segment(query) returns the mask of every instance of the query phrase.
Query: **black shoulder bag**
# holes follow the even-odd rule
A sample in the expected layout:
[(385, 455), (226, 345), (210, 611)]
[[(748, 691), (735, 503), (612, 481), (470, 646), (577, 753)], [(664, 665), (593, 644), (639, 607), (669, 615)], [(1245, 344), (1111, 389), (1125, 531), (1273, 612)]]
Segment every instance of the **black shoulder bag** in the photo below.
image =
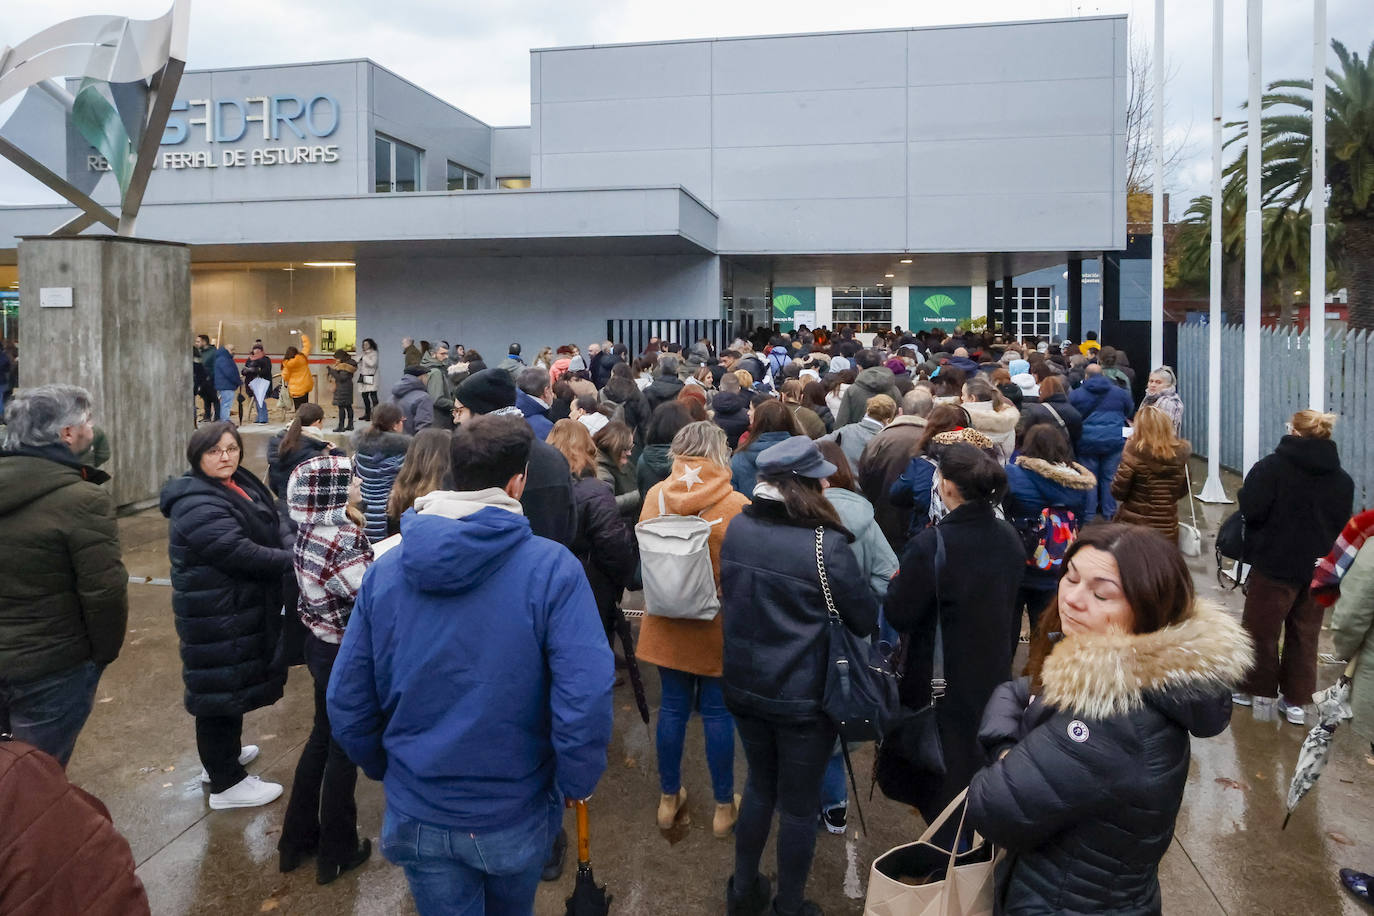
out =
[[(927, 704), (919, 710), (905, 710), (886, 733), (875, 756), (875, 782), (888, 798), (917, 807), (925, 800), (933, 785), (937, 785), (947, 772), (937, 720), (937, 708), (947, 689), (944, 673), (943, 629), (941, 619), (941, 571), (945, 561), (945, 547), (940, 529), (935, 526), (936, 547), (934, 559), (935, 629), (930, 694)], [(909, 637), (903, 637), (903, 647), (909, 641)]]

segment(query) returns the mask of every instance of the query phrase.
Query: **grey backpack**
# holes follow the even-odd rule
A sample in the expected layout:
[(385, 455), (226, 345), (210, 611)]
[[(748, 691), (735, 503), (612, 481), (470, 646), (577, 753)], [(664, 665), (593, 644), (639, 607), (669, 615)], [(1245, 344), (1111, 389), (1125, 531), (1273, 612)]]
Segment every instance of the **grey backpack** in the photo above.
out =
[(688, 516), (667, 514), (661, 486), (658, 495), (660, 515), (640, 521), (634, 529), (639, 548), (646, 613), (666, 618), (692, 620), (710, 620), (715, 618), (720, 609), (709, 549), (709, 538), (712, 526), (720, 521), (710, 522), (696, 515)]

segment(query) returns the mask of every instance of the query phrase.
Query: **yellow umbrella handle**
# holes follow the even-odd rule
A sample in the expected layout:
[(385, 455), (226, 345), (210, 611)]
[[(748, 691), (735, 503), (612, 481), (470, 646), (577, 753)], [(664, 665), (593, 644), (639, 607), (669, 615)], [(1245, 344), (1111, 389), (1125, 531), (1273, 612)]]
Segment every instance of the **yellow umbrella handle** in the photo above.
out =
[(576, 804), (577, 837), (578, 843), (578, 859), (581, 864), (590, 863), (590, 849), (589, 824), (587, 804), (585, 800), (578, 800)]

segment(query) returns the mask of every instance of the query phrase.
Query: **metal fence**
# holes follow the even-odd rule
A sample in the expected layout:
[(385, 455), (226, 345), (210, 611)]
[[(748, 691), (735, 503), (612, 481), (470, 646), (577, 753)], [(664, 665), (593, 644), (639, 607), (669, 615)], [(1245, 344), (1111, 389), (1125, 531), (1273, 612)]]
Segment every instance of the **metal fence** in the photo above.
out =
[[(1238, 473), (1242, 466), (1243, 399), (1253, 397), (1260, 399), (1260, 455), (1268, 454), (1277, 445), (1292, 414), (1308, 406), (1309, 377), (1308, 362), (1309, 341), (1307, 333), (1291, 329), (1265, 329), (1261, 330), (1260, 388), (1254, 392), (1243, 390), (1244, 334), (1239, 325), (1222, 328), (1220, 464)], [(1340, 451), (1342, 465), (1355, 481), (1357, 508), (1374, 505), (1374, 332), (1331, 329), (1326, 334), (1326, 410), (1338, 415), (1334, 436)], [(1206, 456), (1208, 441), (1208, 326), (1184, 324), (1178, 331), (1179, 392), (1185, 406), (1182, 433), (1192, 444), (1195, 454)]]
[(624, 343), (632, 356), (642, 353), (651, 338), (657, 337), (661, 342), (682, 344), (684, 351), (693, 343), (702, 338), (711, 340), (719, 352), (729, 345), (729, 325), (724, 319), (607, 319), (607, 338), (617, 343)]

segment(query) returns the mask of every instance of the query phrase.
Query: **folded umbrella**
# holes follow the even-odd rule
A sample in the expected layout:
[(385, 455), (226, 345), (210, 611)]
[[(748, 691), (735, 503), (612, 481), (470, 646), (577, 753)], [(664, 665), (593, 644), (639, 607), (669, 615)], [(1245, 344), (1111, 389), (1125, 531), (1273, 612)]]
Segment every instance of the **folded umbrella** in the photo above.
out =
[(578, 870), (573, 894), (566, 901), (566, 916), (607, 916), (613, 896), (607, 894), (605, 887), (596, 885), (590, 861), (588, 812), (586, 800), (580, 800), (575, 803), (577, 822), (578, 844)]
[(615, 609), (616, 617), (614, 625), (616, 633), (621, 641), (631, 684), (635, 697), (639, 712), (647, 731), (650, 721), (650, 713), (641, 672), (635, 652), (635, 643), (630, 624), (623, 611), (617, 603)]
[(1281, 829), (1285, 829), (1293, 812), (1299, 803), (1315, 784), (1323, 771), (1329, 758), (1331, 740), (1342, 719), (1351, 718), (1352, 712), (1349, 702), (1352, 676), (1357, 662), (1353, 659), (1335, 684), (1313, 695), (1317, 710), (1319, 722), (1309, 733), (1301, 746), (1295, 771), (1287, 797), (1287, 812)]

